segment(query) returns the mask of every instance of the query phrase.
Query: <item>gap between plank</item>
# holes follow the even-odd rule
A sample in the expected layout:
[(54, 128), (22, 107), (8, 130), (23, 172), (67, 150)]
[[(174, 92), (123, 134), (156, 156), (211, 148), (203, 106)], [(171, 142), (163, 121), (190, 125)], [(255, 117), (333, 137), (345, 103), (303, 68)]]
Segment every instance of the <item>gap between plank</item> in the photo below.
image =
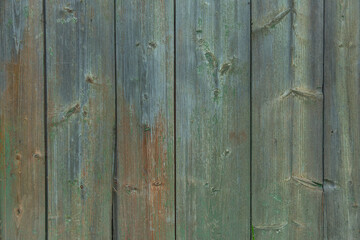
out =
[(114, 0), (114, 7), (113, 18), (114, 24), (114, 66), (115, 84), (114, 82), (115, 90), (115, 111), (114, 140), (114, 159), (113, 168), (112, 189), (112, 239), (115, 240), (117, 239), (117, 191), (117, 157), (117, 131), (118, 133), (117, 124), (118, 117), (117, 96), (117, 44), (116, 17), (116, 0)]
[(252, 142), (253, 138), (252, 133), (252, 0), (249, 0), (250, 16), (250, 30), (249, 34), (250, 40), (249, 46), (250, 44), (250, 240), (254, 239), (253, 238), (253, 233), (252, 212)]
[(46, 0), (43, 0), (43, 5), (42, 3), (43, 11), (43, 33), (44, 31), (43, 38), (43, 60), (44, 88), (44, 137), (45, 165), (45, 219), (45, 239), (47, 240), (48, 238), (48, 210), (49, 212), (48, 205), (48, 148), (47, 135), (48, 137), (47, 130), (47, 107), (48, 109), (47, 100), (47, 65), (46, 48), (47, 50), (46, 38), (47, 34), (46, 33)]
[[(325, 150), (325, 39), (325, 12), (325, 0), (323, 0), (323, 60), (323, 66), (322, 72), (323, 76), (322, 89), (323, 98), (322, 99), (323, 103), (322, 110), (322, 185), (323, 197), (322, 201), (325, 202), (324, 186), (325, 180), (325, 160), (324, 156)], [(323, 229), (323, 239), (325, 239), (325, 208), (326, 208), (325, 204), (322, 204), (323, 208), (322, 210), (323, 212), (323, 220), (322, 225)]]
[(174, 228), (175, 240), (177, 239), (177, 221), (176, 206), (177, 208), (176, 199), (176, 195), (177, 197), (176, 190), (176, 182), (177, 178), (176, 173), (176, 158), (177, 148), (176, 150), (177, 143), (176, 132), (177, 128), (176, 121), (176, 0), (174, 0), (173, 5), (174, 13), (173, 11), (174, 24), (173, 28), (174, 34), (174, 41), (173, 45), (174, 51), (174, 84), (174, 90), (173, 94), (174, 102), (174, 141), (173, 140), (174, 146)]

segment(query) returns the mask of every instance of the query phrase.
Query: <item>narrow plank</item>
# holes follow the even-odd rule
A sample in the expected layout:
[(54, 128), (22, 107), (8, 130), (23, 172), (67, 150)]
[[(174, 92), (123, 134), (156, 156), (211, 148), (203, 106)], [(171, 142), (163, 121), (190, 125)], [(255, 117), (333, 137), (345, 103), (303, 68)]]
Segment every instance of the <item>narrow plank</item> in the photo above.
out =
[(323, 1), (301, 0), (252, 0), (252, 7), (253, 26), (252, 33), (252, 77), (253, 142), (252, 155), (253, 162), (252, 175), (252, 209), (254, 236), (256, 240), (267, 239), (323, 239), (322, 173), (323, 96), (322, 92), (323, 72)]
[(118, 111), (117, 134), (117, 140), (116, 203), (115, 214), (116, 218), (115, 233), (117, 239), (174, 239), (175, 235), (174, 184), (174, 47), (174, 19), (173, 14), (174, 10), (173, 1), (166, 1), (158, 0), (150, 1), (136, 0), (132, 1), (122, 0), (116, 0), (117, 72), (117, 107)]
[(360, 73), (359, 63), (360, 55), (360, 2), (356, 0), (349, 0), (339, 1), (332, 0), (326, 1), (325, 8), (325, 86), (325, 139), (324, 154), (325, 171), (324, 175), (325, 181), (325, 221), (327, 239), (331, 240), (354, 239), (360, 239), (360, 216), (359, 212), (360, 196), (360, 166), (359, 162), (360, 152), (360, 112), (359, 107), (360, 99), (359, 95), (360, 83), (359, 79)]
[(250, 5), (248, 1), (242, 0), (182, 0), (176, 2), (176, 128), (177, 135), (176, 150), (176, 167), (177, 239), (250, 239), (250, 233)]
[(48, 223), (49, 239), (111, 239), (112, 233), (112, 180), (114, 147), (115, 107), (115, 74), (114, 19), (114, 2), (109, 0), (104, 1), (88, 0), (84, 1), (72, 0), (68, 1), (58, 0), (48, 0), (46, 4), (47, 77), (48, 115), (48, 186), (49, 198)]
[(44, 147), (45, 143), (44, 130), (44, 81), (42, 4), (42, 0), (1, 0), (0, 5), (0, 239), (45, 239), (45, 156)]

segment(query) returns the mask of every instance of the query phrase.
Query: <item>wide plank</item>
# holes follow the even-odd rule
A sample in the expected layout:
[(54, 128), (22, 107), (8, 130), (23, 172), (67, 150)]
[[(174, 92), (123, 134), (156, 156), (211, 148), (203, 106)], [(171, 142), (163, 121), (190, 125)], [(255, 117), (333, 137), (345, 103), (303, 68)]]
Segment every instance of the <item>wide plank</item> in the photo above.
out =
[(174, 8), (173, 1), (154, 0), (150, 1), (138, 0), (116, 0), (116, 9), (117, 97), (117, 135), (116, 194), (114, 212), (115, 221), (114, 228), (114, 238), (119, 239), (159, 239), (168, 240), (175, 239), (174, 167), (174, 16)]
[(360, 216), (359, 212), (360, 196), (360, 112), (359, 108), (360, 100), (359, 94), (360, 86), (360, 69), (359, 65), (360, 55), (360, 2), (356, 0), (346, 0), (340, 1), (330, 0), (325, 2), (325, 124), (325, 143), (324, 150), (325, 156), (324, 160), (325, 168), (324, 176), (325, 180), (325, 215), (326, 239), (335, 240), (360, 239)]
[(250, 233), (250, 3), (246, 0), (181, 0), (176, 2), (176, 205), (176, 219), (177, 239), (250, 239)]
[(45, 153), (44, 108), (44, 100), (43, 35), (42, 0), (0, 0), (0, 7), (0, 239), (19, 239), (40, 240), (45, 239)]
[(46, 5), (46, 47), (47, 68), (48, 164), (48, 239), (112, 239), (112, 196), (115, 137), (114, 131), (115, 123), (115, 56), (114, 33), (114, 1), (80, 0), (47, 0)]
[(252, 148), (252, 224), (254, 238), (258, 240), (317, 239), (323, 239), (323, 194), (322, 190), (323, 176), (322, 162), (323, 132), (323, 96), (322, 92), (323, 76), (323, 1), (301, 0), (252, 0)]

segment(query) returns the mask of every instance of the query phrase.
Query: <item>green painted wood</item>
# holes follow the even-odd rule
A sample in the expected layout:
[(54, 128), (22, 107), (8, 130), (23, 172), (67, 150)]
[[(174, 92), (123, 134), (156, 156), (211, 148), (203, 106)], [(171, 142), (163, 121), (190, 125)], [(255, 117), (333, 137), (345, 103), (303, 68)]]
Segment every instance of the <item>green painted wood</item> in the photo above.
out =
[(45, 177), (44, 96), (43, 42), (42, 0), (1, 0), (0, 5), (0, 239), (27, 239), (32, 240), (45, 239)]
[(349, 0), (339, 1), (331, 0), (325, 2), (325, 115), (325, 169), (324, 173), (325, 183), (325, 223), (327, 239), (331, 240), (360, 239), (360, 217), (359, 213), (360, 185), (360, 167), (359, 163), (360, 149), (360, 128), (359, 107), (360, 99), (359, 95), (360, 83), (359, 79), (360, 71), (359, 67), (360, 37), (360, 2), (356, 0)]
[(68, 1), (56, 0), (47, 0), (46, 5), (47, 81), (48, 131), (48, 239), (111, 239), (112, 231), (112, 187), (115, 139), (114, 131), (115, 123), (115, 59), (114, 30), (114, 2), (109, 0), (104, 1), (88, 0), (72, 0)]
[(174, 169), (174, 16), (174, 10), (173, 1), (166, 1), (158, 0), (150, 1), (136, 0), (132, 1), (122, 0), (116, 0), (117, 74), (117, 151), (115, 224), (114, 234), (117, 239), (175, 239)]
[(244, 0), (182, 0), (176, 2), (176, 141), (176, 200), (177, 208), (176, 225), (178, 239), (250, 239), (250, 233), (250, 4)]
[(252, 111), (252, 129), (253, 133), (252, 154), (252, 221), (255, 240), (286, 239), (322, 239), (323, 228), (322, 171), (323, 96), (322, 92), (323, 74), (323, 1), (301, 0), (290, 1), (286, 0), (252, 0), (252, 7)]

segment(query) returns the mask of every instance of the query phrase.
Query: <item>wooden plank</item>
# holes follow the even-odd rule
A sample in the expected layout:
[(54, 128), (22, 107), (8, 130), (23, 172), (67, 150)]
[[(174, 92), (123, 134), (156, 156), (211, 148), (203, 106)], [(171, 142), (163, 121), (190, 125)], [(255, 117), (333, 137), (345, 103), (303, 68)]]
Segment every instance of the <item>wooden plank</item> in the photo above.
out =
[(325, 144), (324, 148), (325, 158), (325, 171), (324, 175), (325, 181), (325, 221), (327, 239), (331, 240), (346, 239), (360, 239), (360, 219), (359, 215), (360, 193), (360, 167), (359, 163), (360, 149), (360, 114), (359, 107), (360, 99), (359, 95), (360, 83), (359, 79), (360, 71), (359, 65), (360, 39), (360, 2), (356, 0), (339, 1), (332, 0), (326, 1), (325, 16), (325, 126)]
[(250, 239), (250, 233), (250, 6), (248, 1), (242, 0), (182, 0), (176, 2), (176, 128), (177, 135), (176, 150), (176, 167), (177, 239)]
[(258, 240), (263, 239), (323, 239), (322, 180), (322, 141), (323, 117), (322, 113), (323, 103), (322, 85), (323, 81), (323, 1), (301, 0), (252, 0), (252, 20), (253, 24), (252, 33), (252, 102), (253, 118), (252, 127), (253, 131), (252, 166), (252, 214), (254, 234), (254, 238)]
[(110, 239), (112, 234), (112, 177), (114, 158), (115, 136), (113, 130), (115, 126), (115, 67), (114, 26), (114, 2), (109, 0), (103, 1), (90, 0), (82, 1), (72, 0), (68, 1), (58, 0), (48, 0), (46, 4), (47, 77), (48, 81), (47, 95), (48, 99), (48, 161), (49, 193), (48, 232), (49, 239)]
[(45, 154), (44, 147), (45, 143), (44, 130), (44, 80), (43, 57), (43, 41), (42, 0), (1, 0), (0, 5), (0, 239), (45, 239)]
[(116, 0), (117, 68), (117, 107), (118, 111), (117, 152), (117, 182), (116, 193), (117, 204), (115, 208), (116, 221), (114, 234), (117, 239), (175, 239), (174, 178), (174, 44), (174, 10), (173, 1), (166, 1), (158, 0), (150, 1), (136, 0), (132, 1), (122, 0)]

